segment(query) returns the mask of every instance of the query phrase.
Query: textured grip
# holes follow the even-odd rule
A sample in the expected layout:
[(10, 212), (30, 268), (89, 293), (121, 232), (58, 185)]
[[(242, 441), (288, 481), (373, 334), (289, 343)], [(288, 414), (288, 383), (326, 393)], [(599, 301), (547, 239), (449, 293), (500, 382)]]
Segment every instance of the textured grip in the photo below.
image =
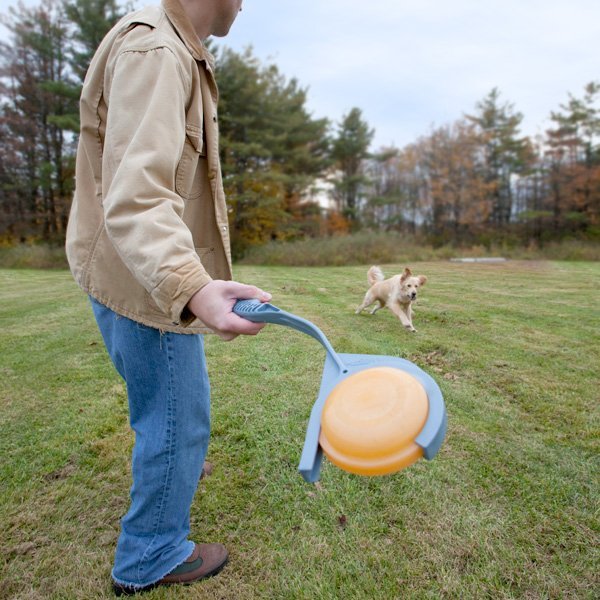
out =
[(255, 322), (276, 322), (274, 319), (275, 315), (280, 314), (282, 311), (276, 307), (268, 303), (261, 303), (260, 301), (253, 299), (247, 300), (238, 300), (233, 308), (233, 312), (246, 319)]

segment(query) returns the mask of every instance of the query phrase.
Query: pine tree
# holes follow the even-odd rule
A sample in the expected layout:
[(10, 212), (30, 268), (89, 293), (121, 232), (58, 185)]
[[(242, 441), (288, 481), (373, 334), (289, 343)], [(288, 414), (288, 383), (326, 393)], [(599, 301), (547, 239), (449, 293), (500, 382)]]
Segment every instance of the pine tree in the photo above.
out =
[(337, 170), (337, 175), (334, 180), (335, 188), (335, 197), (338, 204), (338, 209), (350, 222), (354, 228), (358, 227), (359, 221), (359, 196), (361, 188), (369, 183), (364, 171), (365, 161), (370, 156), (369, 149), (375, 132), (362, 117), (362, 111), (355, 107), (350, 110), (342, 119), (338, 126), (337, 134), (333, 141), (331, 154)]
[(366, 169), (365, 173), (370, 183), (367, 193), (367, 202), (362, 211), (363, 225), (384, 229), (400, 229), (404, 221), (404, 198), (401, 183), (401, 170), (399, 166), (400, 157), (397, 147), (383, 148), (372, 154), (370, 159), (366, 163)]
[(513, 213), (513, 200), (512, 177), (526, 172), (532, 160), (531, 145), (527, 137), (520, 137), (519, 129), (523, 118), (522, 114), (514, 111), (514, 105), (510, 103), (500, 104), (500, 91), (495, 87), (483, 100), (476, 105), (477, 111), (476, 115), (467, 115), (468, 119), (476, 125), (485, 138), (484, 150), (486, 181), (490, 187), (493, 201), (489, 219), (491, 224), (496, 227), (505, 227), (510, 223)]
[(55, 123), (62, 128), (77, 134), (79, 130), (79, 118), (78, 101), (81, 93), (81, 89), (88, 67), (97, 48), (106, 34), (124, 13), (115, 0), (64, 0), (62, 7), (69, 26), (68, 44), (66, 50), (70, 71), (70, 77), (68, 82), (64, 82), (59, 86), (54, 86), (53, 92), (64, 97), (68, 100), (73, 101), (73, 110), (67, 114), (54, 117)]
[(264, 243), (272, 239), (287, 239), (306, 232), (307, 220), (311, 222), (309, 229), (314, 230), (314, 208), (307, 208), (304, 196), (316, 177), (324, 170), (328, 163), (327, 120), (313, 119), (306, 109), (306, 93), (294, 78), (287, 82), (275, 65), (262, 65), (249, 48), (242, 55), (226, 48), (218, 53), (217, 76), (220, 93), (219, 109), (220, 113), (221, 152), (226, 193), (231, 210), (231, 223), (233, 231), (233, 251), (236, 256), (241, 256), (247, 247)]
[(0, 135), (2, 142), (0, 153), (0, 200), (4, 233), (13, 238), (41, 237), (46, 240), (61, 242), (64, 235), (73, 188), (75, 144), (79, 128), (78, 103), (83, 77), (96, 46), (119, 15), (114, 0), (72, 0), (63, 4), (58, 0), (42, 0), (38, 7), (30, 8), (21, 5), (16, 9), (11, 9), (5, 22), (11, 34), (11, 43), (2, 43), (1, 75), (2, 87), (2, 102), (0, 106)]
[(1, 202), (8, 234), (20, 238), (30, 235), (40, 236), (47, 240), (59, 239), (65, 229), (68, 203), (72, 189), (72, 171), (68, 157), (72, 152), (70, 142), (57, 122), (58, 118), (72, 110), (70, 101), (55, 91), (68, 83), (68, 65), (64, 50), (67, 36), (67, 27), (60, 5), (52, 0), (44, 0), (38, 8), (30, 8), (20, 5), (18, 9), (12, 9), (6, 23), (12, 37), (11, 44), (2, 43), (2, 102), (0, 113), (2, 141), (3, 185), (1, 191)]

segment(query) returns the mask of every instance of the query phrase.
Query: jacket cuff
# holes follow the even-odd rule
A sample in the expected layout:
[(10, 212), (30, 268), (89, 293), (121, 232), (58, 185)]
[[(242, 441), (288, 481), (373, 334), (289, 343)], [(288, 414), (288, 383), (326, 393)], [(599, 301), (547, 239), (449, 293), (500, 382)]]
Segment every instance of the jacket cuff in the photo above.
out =
[(151, 293), (152, 298), (157, 304), (169, 317), (174, 325), (179, 326), (188, 326), (197, 319), (193, 313), (187, 308), (187, 304), (195, 293), (196, 293), (212, 280), (211, 276), (201, 267), (194, 266), (193, 270), (188, 274), (182, 274), (180, 270), (167, 276)]

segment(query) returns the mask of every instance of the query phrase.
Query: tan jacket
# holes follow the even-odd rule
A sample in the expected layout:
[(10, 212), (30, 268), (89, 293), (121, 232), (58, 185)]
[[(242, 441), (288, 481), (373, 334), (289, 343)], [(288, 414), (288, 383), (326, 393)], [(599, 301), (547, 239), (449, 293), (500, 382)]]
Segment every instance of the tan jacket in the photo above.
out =
[(213, 279), (231, 279), (231, 264), (227, 214), (219, 161), (217, 111), (217, 88), (214, 79), (211, 55), (203, 48), (178, 0), (164, 0), (161, 7), (150, 7), (124, 17), (108, 34), (95, 54), (84, 83), (80, 104), (81, 128), (76, 168), (76, 188), (68, 227), (66, 247), (71, 271), (82, 289), (119, 314), (162, 330), (189, 333), (207, 332), (207, 328), (184, 308), (193, 294)]

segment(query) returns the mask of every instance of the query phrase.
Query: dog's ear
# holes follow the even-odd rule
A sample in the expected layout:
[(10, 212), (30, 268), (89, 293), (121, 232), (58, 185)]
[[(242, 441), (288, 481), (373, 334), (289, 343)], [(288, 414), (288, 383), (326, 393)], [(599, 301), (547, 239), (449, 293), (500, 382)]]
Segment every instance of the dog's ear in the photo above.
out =
[(408, 278), (412, 276), (412, 272), (411, 271), (407, 266), (401, 276), (400, 281), (404, 281)]
[(418, 276), (419, 283), (422, 287), (427, 281), (427, 277), (423, 275), (419, 275), (421, 276)]

